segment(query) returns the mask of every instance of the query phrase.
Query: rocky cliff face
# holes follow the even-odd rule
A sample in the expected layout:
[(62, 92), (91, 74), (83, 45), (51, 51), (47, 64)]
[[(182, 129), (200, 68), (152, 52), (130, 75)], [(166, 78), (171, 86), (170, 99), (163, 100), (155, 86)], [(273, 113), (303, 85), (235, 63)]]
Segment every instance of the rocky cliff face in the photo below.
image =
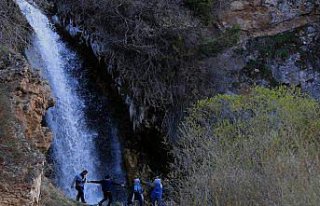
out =
[[(190, 1), (175, 1), (167, 4), (156, 0), (145, 3), (138, 1), (127, 2), (117, 1), (107, 3), (99, 7), (99, 1), (92, 0), (81, 4), (76, 1), (66, 3), (62, 1), (55, 0), (57, 11), (56, 22), (63, 26), (72, 35), (77, 37), (91, 48), (98, 58), (107, 64), (106, 69), (112, 74), (119, 90), (124, 94), (134, 125), (154, 126), (171, 135), (186, 106), (201, 97), (213, 95), (217, 92), (221, 93), (238, 92), (240, 85), (257, 81), (256, 76), (246, 74), (256, 58), (262, 59), (263, 54), (259, 55), (252, 45), (254, 41), (259, 47), (264, 36), (274, 36), (280, 33), (294, 31), (297, 38), (301, 39), (301, 43), (285, 42), (294, 46), (296, 51), (308, 47), (309, 42), (314, 49), (317, 44), (317, 38), (310, 37), (317, 28), (319, 16), (319, 0), (284, 1), (262, 0), (248, 0), (208, 1), (208, 6), (212, 6), (211, 21), (208, 27), (191, 17), (192, 13), (188, 12), (185, 3)], [(299, 61), (299, 55), (290, 50), (287, 54), (289, 59), (286, 63), (275, 56), (269, 56), (263, 60), (269, 69), (261, 76), (271, 74), (272, 78), (263, 78), (267, 86), (276, 83), (296, 84), (297, 76), (293, 82), (287, 78), (284, 82), (282, 77), (289, 73), (289, 68), (296, 71), (301, 70), (293, 67), (294, 62)], [(231, 35), (226, 35), (230, 28), (238, 27), (240, 38), (236, 39)], [(317, 60), (316, 54), (311, 49), (310, 58)], [(245, 54), (240, 54), (235, 51), (246, 50)], [(241, 44), (235, 45), (236, 41), (241, 39)], [(308, 72), (299, 76), (311, 76)], [(301, 27), (309, 28), (302, 33)], [(258, 65), (257, 71), (265, 70)], [(307, 71), (315, 69), (309, 66)], [(310, 39), (305, 44), (303, 39)], [(234, 50), (226, 49), (234, 46)], [(192, 1), (194, 6), (197, 1)], [(271, 52), (276, 52), (274, 48)]]
[[(238, 44), (235, 44), (228, 49), (223, 49), (210, 55), (203, 62), (209, 70), (213, 77), (213, 82), (218, 93), (233, 93), (246, 92), (247, 88), (253, 85), (259, 85), (271, 87), (283, 84), (287, 85), (298, 86), (315, 98), (319, 99), (319, 65), (320, 61), (319, 56), (319, 28), (320, 2), (316, 0), (288, 1), (258, 0), (229, 0), (227, 1), (217, 1), (213, 7), (214, 14), (212, 20), (216, 26), (222, 30), (228, 30), (236, 25), (240, 31), (240, 36)], [(219, 43), (218, 40), (213, 43)]]
[(318, 21), (320, 12), (319, 10), (320, 0), (299, 0), (295, 1), (289, 0), (280, 1), (274, 0), (237, 0), (235, 1), (226, 1), (224, 8), (219, 11), (218, 22), (221, 27), (230, 27), (234, 25), (239, 25), (243, 31), (245, 31), (248, 35), (256, 37), (259, 36), (273, 35), (290, 30), (291, 29), (303, 26), (309, 23), (313, 23)]
[(319, 24), (314, 23), (312, 24), (307, 24), (301, 27), (290, 30), (276, 35), (259, 37), (250, 39), (210, 59), (211, 69), (216, 78), (220, 83), (218, 88), (220, 93), (235, 93), (243, 91), (251, 85), (258, 85), (272, 87), (283, 84), (286, 85), (298, 86), (315, 98), (319, 99), (320, 95), (319, 91), (319, 68), (320, 64), (319, 53)]
[[(98, 0), (89, 0), (85, 2), (76, 0), (67, 2), (59, 0), (54, 0), (55, 7), (53, 21), (81, 43), (92, 49), (98, 60), (106, 65), (106, 69), (112, 76), (116, 87), (121, 94), (128, 107), (134, 127), (155, 129), (174, 138), (177, 126), (185, 113), (186, 108), (199, 99), (219, 93), (239, 93), (246, 92), (249, 87), (256, 84), (271, 87), (282, 84), (300, 86), (316, 98), (320, 98), (319, 81), (319, 0), (284, 1), (262, 0), (249, 0), (205, 1), (211, 9), (202, 9), (201, 11), (209, 11), (210, 20), (209, 24), (204, 23), (202, 18), (198, 18), (199, 10), (193, 11), (197, 1), (175, 1), (167, 2), (159, 0), (145, 1), (109, 1), (102, 3)], [(137, 155), (130, 159), (132, 152), (129, 148), (126, 157), (127, 168), (132, 169), (129, 176), (134, 176), (137, 170)], [(42, 0), (38, 0), (46, 7), (51, 5)], [(193, 6), (186, 5), (191, 2)]]
[(1, 184), (0, 189), (0, 205), (33, 205), (39, 202), (41, 181), (45, 160), (45, 155), (39, 151), (45, 151), (49, 148), (51, 140), (51, 135), (47, 127), (42, 127), (41, 123), (46, 110), (50, 106), (52, 106), (52, 101), (48, 87), (33, 70), (32, 72), (29, 66), (21, 55), (12, 51), (1, 51), (0, 72), (0, 129), (1, 133), (0, 156), (1, 177), (0, 180)]
[(196, 62), (200, 57), (196, 55), (200, 29), (197, 33), (198, 21), (192, 18), (186, 9), (177, 2), (167, 3), (163, 1), (154, 0), (145, 2), (137, 1), (126, 2), (122, 0), (103, 2), (92, 0), (81, 3), (77, 1), (67, 2), (57, 0), (55, 2), (57, 15), (54, 19), (57, 24), (63, 27), (73, 36), (93, 50), (99, 61), (106, 63), (106, 69), (114, 78), (115, 86), (123, 96), (124, 100), (127, 104), (134, 127), (155, 127), (160, 130), (164, 128), (174, 127), (175, 118), (179, 120), (179, 115), (186, 105), (206, 91), (205, 87), (209, 77), (206, 73), (206, 69)]
[[(114, 78), (115, 86), (123, 96), (126, 102), (135, 126), (143, 126), (170, 133), (180, 121), (185, 108), (197, 99), (219, 93), (245, 93), (250, 86), (255, 84), (271, 87), (282, 84), (299, 86), (314, 97), (320, 99), (320, 51), (319, 0), (278, 1), (274, 0), (244, 0), (212, 1), (212, 21), (207, 27), (191, 13), (182, 1), (167, 2), (158, 0), (142, 1), (108, 1), (103, 4), (99, 0), (77, 1), (54, 0), (49, 4), (44, 0), (36, 0), (44, 6), (49, 6), (55, 3), (57, 15), (54, 20), (80, 41), (92, 49), (98, 60), (104, 62), (107, 70)], [(36, 71), (32, 70), (20, 52), (26, 45), (30, 30), (14, 3), (9, 1), (0, 1), (0, 8), (5, 8), (0, 16), (0, 40), (0, 201), (0, 205), (34, 205), (39, 202), (40, 188), (45, 160), (43, 153), (48, 149), (51, 139), (50, 131), (41, 124), (46, 109), (53, 104), (48, 87), (40, 78)], [(131, 179), (140, 171), (144, 173), (152, 173), (148, 167), (137, 168), (142, 156), (128, 149), (126, 162)], [(51, 197), (42, 204), (57, 205), (59, 201)], [(52, 194), (53, 186), (46, 182), (45, 194)]]
[(39, 203), (40, 191), (45, 160), (44, 152), (49, 148), (51, 140), (51, 135), (48, 128), (42, 126), (42, 121), (46, 111), (53, 103), (48, 85), (42, 81), (37, 71), (32, 70), (21, 53), (27, 42), (30, 31), (31, 31), (26, 21), (20, 13), (18, 7), (12, 1), (0, 1), (1, 10), (0, 19), (0, 119), (0, 205), (36, 205)]
[[(159, 0), (145, 1), (108, 1), (101, 4), (100, 0), (77, 1), (68, 1), (54, 0), (55, 8), (53, 21), (58, 25), (64, 28), (69, 34), (92, 50), (99, 61), (105, 63), (107, 71), (112, 75), (116, 87), (122, 95), (128, 106), (134, 126), (145, 128), (154, 128), (163, 133), (174, 134), (179, 123), (187, 107), (195, 101), (206, 96), (213, 96), (218, 93), (239, 93), (246, 92), (249, 87), (256, 84), (271, 87), (282, 84), (300, 86), (314, 97), (320, 98), (319, 81), (319, 0), (278, 1), (270, 0), (245, 0), (209, 1), (212, 8), (205, 11), (211, 11), (211, 22), (206, 26), (185, 3), (199, 1), (175, 1), (167, 2)], [(126, 163), (134, 172), (129, 176), (134, 176), (137, 170), (137, 156), (128, 150)], [(46, 7), (51, 5), (42, 0), (37, 0)]]

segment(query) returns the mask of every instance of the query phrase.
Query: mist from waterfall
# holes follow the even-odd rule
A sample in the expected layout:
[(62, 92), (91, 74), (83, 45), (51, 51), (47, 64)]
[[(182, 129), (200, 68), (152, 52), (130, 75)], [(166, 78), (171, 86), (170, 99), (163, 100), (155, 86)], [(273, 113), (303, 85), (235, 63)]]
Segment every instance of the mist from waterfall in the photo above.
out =
[[(119, 141), (118, 132), (115, 124), (101, 105), (106, 102), (103, 98), (93, 94), (86, 87), (85, 71), (81, 60), (77, 53), (71, 49), (63, 42), (46, 16), (37, 8), (24, 0), (17, 0), (18, 5), (32, 27), (34, 31), (34, 35), (32, 44), (26, 52), (27, 57), (31, 65), (35, 68), (40, 68), (43, 78), (48, 81), (55, 99), (55, 106), (49, 110), (46, 116), (46, 121), (48, 125), (53, 133), (52, 154), (54, 165), (56, 181), (56, 185), (63, 190), (66, 195), (72, 198), (76, 197), (76, 191), (71, 188), (71, 183), (75, 175), (79, 174), (82, 170), (86, 169), (89, 171), (88, 180), (94, 180), (103, 178), (105, 174), (111, 174), (120, 181), (125, 181), (125, 174), (123, 170), (122, 163), (121, 145)], [(86, 184), (85, 191), (87, 202), (96, 203), (102, 197), (102, 193), (98, 185)], [(106, 152), (110, 154), (106, 159), (101, 159), (101, 155), (98, 154), (97, 143), (101, 134), (100, 130), (105, 130), (104, 137), (107, 143)], [(93, 108), (94, 112), (101, 114), (101, 119), (96, 120), (99, 116), (88, 118), (88, 107)], [(116, 190), (116, 197), (124, 197), (121, 190)], [(95, 124), (99, 124), (99, 130), (94, 128)]]

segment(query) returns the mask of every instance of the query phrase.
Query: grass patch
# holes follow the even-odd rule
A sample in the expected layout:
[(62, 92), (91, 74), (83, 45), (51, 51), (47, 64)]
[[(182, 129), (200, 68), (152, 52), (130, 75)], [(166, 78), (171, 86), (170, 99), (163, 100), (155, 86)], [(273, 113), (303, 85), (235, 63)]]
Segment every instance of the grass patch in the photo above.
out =
[(53, 185), (47, 178), (43, 178), (43, 180), (41, 186), (41, 190), (40, 205), (45, 206), (58, 206), (56, 205), (63, 206), (72, 206), (85, 205), (69, 199), (60, 191), (56, 188)]

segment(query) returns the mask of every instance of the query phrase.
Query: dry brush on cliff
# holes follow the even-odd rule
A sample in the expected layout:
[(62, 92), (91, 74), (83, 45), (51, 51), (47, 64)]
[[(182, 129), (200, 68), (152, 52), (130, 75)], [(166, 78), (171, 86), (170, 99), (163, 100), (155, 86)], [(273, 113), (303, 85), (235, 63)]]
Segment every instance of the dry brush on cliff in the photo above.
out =
[(28, 35), (30, 31), (30, 27), (28, 25), (26, 20), (18, 10), (18, 8), (14, 1), (0, 1), (0, 45), (0, 49), (3, 49), (4, 46), (7, 49), (11, 48), (17, 51), (21, 51), (24, 47), (28, 41)]
[[(109, 1), (103, 0), (92, 0), (86, 1), (74, 0), (66, 2), (58, 0), (54, 0), (62, 24), (72, 33), (81, 37), (81, 40), (92, 48), (98, 58), (106, 63), (107, 69), (113, 76), (123, 94), (127, 94), (135, 123), (157, 123), (157, 128), (161, 127), (170, 130), (179, 118), (186, 105), (204, 96), (213, 95), (218, 87), (223, 87), (230, 82), (218, 83), (212, 73), (219, 73), (215, 67), (215, 63), (211, 57), (222, 54), (225, 49), (236, 45), (241, 35), (246, 37), (277, 34), (316, 21), (319, 10), (319, 1), (283, 1), (279, 2), (275, 1), (221, 0), (195, 0), (173, 1), (156, 0), (148, 1), (130, 0), (132, 1), (116, 0)], [(237, 31), (234, 35), (229, 36), (230, 32)]]
[[(110, 1), (93, 0), (82, 2), (74, 0), (66, 3), (56, 0), (59, 15), (64, 25), (78, 26), (80, 30), (79, 34), (86, 43), (91, 45), (96, 55), (106, 63), (108, 71), (114, 75), (119, 87), (124, 89), (123, 93), (128, 94), (132, 100), (136, 120), (141, 123), (141, 119), (148, 120), (152, 123), (156, 122), (160, 128), (164, 116), (169, 118), (171, 111), (176, 111), (198, 98), (212, 92), (208, 86), (210, 81), (210, 76), (206, 67), (201, 64), (202, 57), (199, 48), (206, 30), (201, 28), (201, 23), (192, 17), (187, 9), (177, 2), (173, 1), (161, 1), (157, 0), (147, 1), (124, 1), (120, 0)], [(157, 119), (152, 118), (154, 113), (163, 114), (156, 117)], [(169, 122), (166, 126), (171, 127)], [(147, 111), (152, 111), (150, 115)]]

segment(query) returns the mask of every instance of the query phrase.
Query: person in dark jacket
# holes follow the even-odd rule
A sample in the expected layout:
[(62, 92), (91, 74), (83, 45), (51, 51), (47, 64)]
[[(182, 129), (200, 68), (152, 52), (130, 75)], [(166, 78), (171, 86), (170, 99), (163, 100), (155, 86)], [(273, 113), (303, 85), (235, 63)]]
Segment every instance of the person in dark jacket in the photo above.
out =
[(88, 183), (100, 184), (101, 185), (104, 197), (98, 204), (101, 206), (103, 203), (104, 202), (109, 199), (108, 206), (110, 206), (113, 200), (112, 195), (112, 187), (113, 185), (117, 185), (124, 186), (123, 184), (117, 183), (112, 180), (110, 176), (111, 175), (107, 175), (106, 177), (105, 175), (105, 179), (97, 181), (88, 181)]
[(75, 188), (78, 192), (76, 199), (78, 202), (80, 198), (82, 203), (86, 203), (84, 196), (84, 185), (86, 182), (86, 177), (88, 173), (88, 172), (89, 171), (85, 170), (83, 171), (78, 175), (76, 175), (72, 183), (71, 188), (74, 188), (75, 185)]

